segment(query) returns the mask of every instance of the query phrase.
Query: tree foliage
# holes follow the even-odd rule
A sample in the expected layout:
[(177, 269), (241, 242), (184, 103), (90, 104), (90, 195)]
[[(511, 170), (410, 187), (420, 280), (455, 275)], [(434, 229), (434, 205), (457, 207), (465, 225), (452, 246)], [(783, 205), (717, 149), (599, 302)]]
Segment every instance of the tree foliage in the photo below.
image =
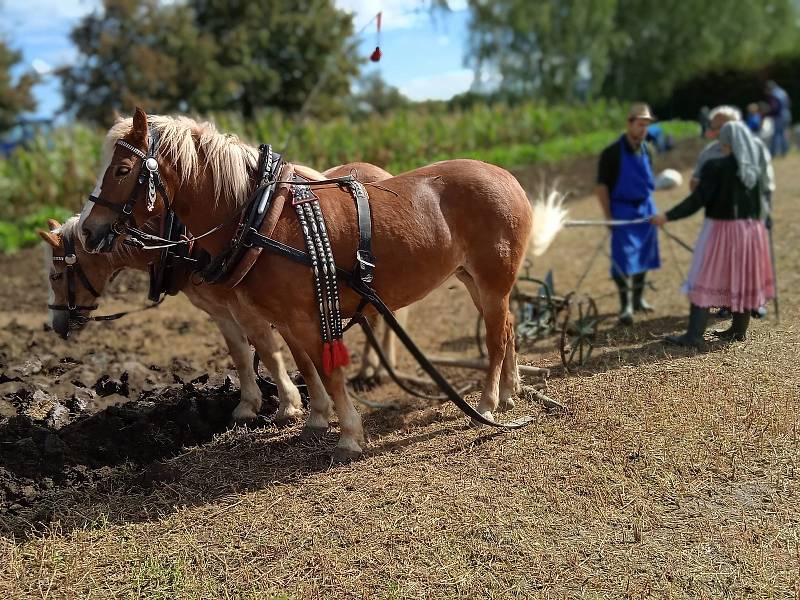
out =
[[(524, 0), (469, 0), (471, 13), (468, 62), (478, 71), (487, 67), (496, 71), (501, 78), (501, 88), (523, 95), (537, 94), (549, 98), (571, 99), (581, 91), (576, 84), (581, 72), (602, 73), (607, 69), (616, 0), (540, 0), (534, 3)], [(594, 78), (585, 92), (590, 96), (600, 85)]]
[(59, 71), (66, 107), (85, 120), (107, 123), (114, 111), (128, 112), (137, 104), (152, 112), (201, 112), (236, 110), (250, 117), (258, 108), (272, 106), (291, 112), (299, 109), (322, 77), (316, 90), (315, 114), (337, 110), (359, 68), (352, 40), (352, 18), (334, 7), (332, 0), (278, 0), (267, 3), (242, 0), (183, 0), (178, 2), (103, 0), (102, 7), (83, 19), (70, 34), (80, 53), (76, 64)]
[(12, 70), (22, 59), (21, 53), (10, 48), (4, 41), (0, 40), (0, 133), (4, 132), (12, 126), (22, 112), (35, 109), (36, 104), (32, 94), (32, 88), (39, 79), (33, 72), (27, 72), (16, 78), (12, 76)]
[(385, 115), (394, 110), (405, 108), (412, 102), (395, 87), (388, 84), (377, 71), (362, 76), (358, 83), (357, 90), (352, 97), (352, 101), (355, 106), (354, 115), (367, 114), (374, 114)]
[(665, 99), (675, 87), (700, 72), (715, 68), (764, 64), (793, 47), (799, 31), (794, 0), (733, 0), (723, 3), (673, 0), (469, 0), (471, 15), (468, 60), (477, 70), (489, 68), (499, 75), (502, 89), (536, 95), (548, 100), (568, 100), (578, 96), (592, 96), (599, 93), (620, 98), (640, 98), (655, 102)]
[(207, 68), (216, 46), (210, 36), (202, 34), (192, 26), (192, 10), (181, 4), (163, 6), (156, 0), (129, 2), (125, 0), (104, 0), (101, 8), (83, 18), (70, 34), (80, 54), (76, 64), (58, 70), (66, 108), (82, 119), (107, 124), (115, 112), (130, 112), (137, 104), (154, 113), (191, 109), (200, 110), (208, 108), (208, 100), (215, 88), (214, 70)]
[(315, 92), (315, 114), (339, 112), (342, 101), (349, 91), (350, 80), (358, 74), (358, 60), (355, 47), (351, 17), (335, 7), (332, 0), (274, 0), (270, 2), (253, 2), (249, 0), (189, 0), (195, 11), (198, 27), (212, 36), (218, 42), (213, 62), (225, 73), (223, 92), (218, 104), (220, 109), (236, 109), (249, 117), (258, 107), (273, 106), (291, 112), (299, 110), (322, 77), (322, 82)]

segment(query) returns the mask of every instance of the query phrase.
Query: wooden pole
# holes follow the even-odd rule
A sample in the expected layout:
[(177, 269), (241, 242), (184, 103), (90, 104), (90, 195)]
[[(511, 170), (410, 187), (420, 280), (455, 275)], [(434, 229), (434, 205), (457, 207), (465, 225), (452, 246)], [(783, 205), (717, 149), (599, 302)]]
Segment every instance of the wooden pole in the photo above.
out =
[[(488, 371), (488, 361), (484, 359), (467, 359), (444, 357), (439, 357), (433, 356), (428, 359), (435, 365), (463, 368), (485, 371)], [(535, 367), (528, 365), (518, 365), (518, 370), (521, 375), (533, 375), (549, 377), (549, 369)]]

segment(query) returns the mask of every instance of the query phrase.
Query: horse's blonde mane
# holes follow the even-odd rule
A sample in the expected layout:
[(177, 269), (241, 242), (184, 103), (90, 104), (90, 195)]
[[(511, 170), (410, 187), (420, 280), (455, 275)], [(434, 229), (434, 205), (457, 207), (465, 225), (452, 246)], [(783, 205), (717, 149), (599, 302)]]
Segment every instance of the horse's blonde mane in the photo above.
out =
[[(250, 175), (257, 165), (258, 155), (256, 149), (239, 140), (236, 135), (219, 133), (212, 122), (198, 122), (186, 116), (167, 116), (149, 115), (148, 126), (159, 132), (159, 154), (174, 163), (184, 183), (194, 182), (201, 174), (201, 168), (209, 168), (214, 185), (215, 203), (223, 198), (235, 205), (244, 203), (253, 184)], [(117, 141), (129, 134), (132, 128), (132, 118), (119, 119), (108, 132), (103, 148), (104, 164), (108, 164)], [(199, 159), (202, 153), (204, 160), (202, 166)]]
[(63, 237), (68, 236), (83, 243), (78, 227), (80, 214), (77, 214), (70, 217), (58, 228), (53, 232), (61, 235)]

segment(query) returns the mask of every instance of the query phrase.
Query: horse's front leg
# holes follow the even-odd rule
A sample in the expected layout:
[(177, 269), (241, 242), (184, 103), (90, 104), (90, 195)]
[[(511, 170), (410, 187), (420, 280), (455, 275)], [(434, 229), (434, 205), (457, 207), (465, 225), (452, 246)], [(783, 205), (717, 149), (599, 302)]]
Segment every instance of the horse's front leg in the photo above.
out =
[(281, 333), (307, 386), (309, 397), (309, 415), (302, 433), (301, 437), (307, 441), (319, 440), (328, 429), (332, 406), (331, 400), (320, 376), (317, 366), (308, 354), (302, 345), (288, 328), (282, 326)]
[(325, 387), (333, 401), (334, 407), (340, 426), (340, 437), (333, 455), (333, 463), (349, 462), (361, 456), (365, 438), (361, 418), (352, 401), (347, 391), (344, 368), (340, 367), (334, 368), (330, 376), (323, 373), (322, 348), (318, 330), (313, 323), (304, 325), (293, 325), (291, 329), (292, 337), (303, 347), (315, 366)]
[(279, 399), (279, 406), (275, 421), (284, 423), (300, 417), (303, 413), (300, 392), (288, 376), (276, 333), (264, 315), (254, 307), (242, 302), (230, 302), (227, 309), (232, 313), (238, 326), (239, 336), (244, 338), (247, 345), (248, 363), (246, 368), (243, 364), (240, 378), (244, 384), (242, 372), (247, 373), (248, 381), (252, 380), (258, 393), (257, 401), (251, 401), (243, 395), (242, 400), (232, 415), (232, 423), (245, 423), (256, 418), (261, 405), (261, 394), (256, 382), (256, 377), (252, 363), (252, 357), (247, 340), (252, 343), (277, 386)]
[(224, 316), (215, 313), (212, 317), (223, 336), (238, 374), (240, 382), (240, 401), (232, 414), (231, 421), (238, 423), (244, 423), (254, 419), (262, 404), (262, 393), (257, 383), (253, 365), (253, 356), (247, 337), (242, 329), (230, 315)]

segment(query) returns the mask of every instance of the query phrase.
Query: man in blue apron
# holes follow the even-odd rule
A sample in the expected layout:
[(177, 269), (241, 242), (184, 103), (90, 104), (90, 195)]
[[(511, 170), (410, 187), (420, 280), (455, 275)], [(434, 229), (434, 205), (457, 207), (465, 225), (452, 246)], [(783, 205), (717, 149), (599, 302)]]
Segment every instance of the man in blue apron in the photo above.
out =
[(645, 219), (657, 213), (653, 197), (655, 184), (651, 166), (651, 157), (645, 141), (648, 127), (654, 120), (648, 104), (636, 103), (631, 106), (628, 116), (626, 131), (619, 139), (603, 150), (599, 161), (596, 193), (606, 219), (611, 220), (646, 220), (639, 224), (611, 227), (611, 275), (619, 290), (621, 308), (619, 317), (621, 324), (632, 325), (634, 312), (648, 311), (652, 308), (643, 298), (647, 271), (660, 267), (657, 233), (657, 229)]

